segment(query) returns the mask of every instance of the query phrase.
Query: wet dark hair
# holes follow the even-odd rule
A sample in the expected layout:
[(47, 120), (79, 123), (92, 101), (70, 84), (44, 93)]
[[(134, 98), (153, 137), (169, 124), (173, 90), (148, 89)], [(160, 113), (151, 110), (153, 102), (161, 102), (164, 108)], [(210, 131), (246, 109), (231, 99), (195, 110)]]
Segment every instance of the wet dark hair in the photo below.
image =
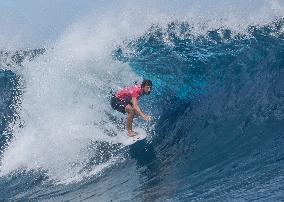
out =
[(141, 84), (142, 89), (143, 87), (148, 86), (152, 87), (152, 81), (150, 80), (145, 79), (145, 81), (144, 79), (142, 83)]

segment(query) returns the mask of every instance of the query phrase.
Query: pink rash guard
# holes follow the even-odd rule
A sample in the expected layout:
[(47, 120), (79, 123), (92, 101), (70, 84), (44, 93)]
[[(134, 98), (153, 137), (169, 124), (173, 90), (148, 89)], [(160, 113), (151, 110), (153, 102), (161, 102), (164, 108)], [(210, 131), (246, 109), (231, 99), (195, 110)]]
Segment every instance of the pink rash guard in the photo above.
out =
[(129, 101), (133, 98), (132, 97), (139, 99), (139, 98), (143, 93), (143, 88), (142, 90), (141, 86), (137, 85), (136, 86), (130, 87), (125, 88), (121, 90), (116, 93), (116, 97), (120, 99), (122, 101)]

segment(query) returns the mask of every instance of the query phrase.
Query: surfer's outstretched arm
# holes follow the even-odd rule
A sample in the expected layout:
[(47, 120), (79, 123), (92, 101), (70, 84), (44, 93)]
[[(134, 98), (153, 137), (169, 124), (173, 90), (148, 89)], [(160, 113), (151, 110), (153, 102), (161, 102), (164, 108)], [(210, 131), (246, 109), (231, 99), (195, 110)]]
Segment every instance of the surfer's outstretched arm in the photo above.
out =
[(151, 120), (151, 116), (148, 116), (143, 113), (138, 104), (138, 102), (137, 98), (133, 97), (132, 98), (133, 109), (135, 110), (136, 114), (140, 115), (145, 121), (147, 121)]

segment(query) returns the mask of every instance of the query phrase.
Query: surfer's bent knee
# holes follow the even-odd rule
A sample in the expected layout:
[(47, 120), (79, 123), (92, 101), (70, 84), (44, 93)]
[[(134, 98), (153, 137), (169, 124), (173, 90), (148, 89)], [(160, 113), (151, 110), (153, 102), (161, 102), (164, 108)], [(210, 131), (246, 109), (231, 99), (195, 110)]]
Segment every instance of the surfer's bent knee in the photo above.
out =
[(131, 114), (135, 114), (135, 110), (134, 109), (131, 105), (127, 105), (126, 108), (126, 112)]

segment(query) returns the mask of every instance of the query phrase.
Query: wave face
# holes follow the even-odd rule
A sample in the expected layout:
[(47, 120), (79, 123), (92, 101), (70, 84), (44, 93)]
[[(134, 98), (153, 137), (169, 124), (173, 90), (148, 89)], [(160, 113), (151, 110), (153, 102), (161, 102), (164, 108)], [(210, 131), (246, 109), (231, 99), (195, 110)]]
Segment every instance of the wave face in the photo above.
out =
[[(90, 29), (81, 25), (80, 31), (74, 32), (58, 42), (55, 48), (38, 53), (20, 61), (20, 68), (12, 69), (16, 64), (7, 65), (1, 72), (1, 125), (1, 149), (0, 198), (4, 200), (97, 201), (188, 201), (192, 200), (199, 201), (209, 200), (228, 201), (250, 200), (267, 201), (283, 201), (284, 167), (284, 32), (284, 20), (280, 18), (264, 25), (250, 25), (243, 33), (223, 26), (196, 34), (195, 25), (187, 21), (172, 21), (163, 26), (159, 24), (153, 25), (141, 34), (128, 38), (118, 45), (113, 45), (109, 40), (101, 41), (101, 35), (95, 36), (94, 43), (80, 35), (83, 29)], [(146, 124), (137, 120), (137, 125), (145, 128), (149, 136), (147, 140), (125, 148), (116, 142), (114, 136), (120, 131), (117, 127), (123, 125), (123, 116), (112, 111), (108, 103), (108, 93), (111, 88), (118, 89), (142, 78), (150, 78), (154, 84), (153, 94), (141, 100), (142, 108), (155, 117), (154, 123)], [(118, 34), (112, 32), (107, 37)], [(93, 44), (98, 49), (92, 50)]]
[(156, 109), (161, 116), (155, 128), (156, 135), (152, 142), (155, 149), (154, 160), (146, 164), (149, 170), (153, 173), (152, 163), (156, 166), (154, 170), (155, 175), (150, 177), (142, 194), (149, 200), (154, 200), (157, 196), (161, 200), (171, 199), (182, 200), (206, 200), (283, 200), (283, 161), (284, 97), (284, 51), (283, 34), (279, 32), (283, 25), (283, 20), (265, 26), (249, 28), (250, 37), (239, 35), (233, 36), (231, 31), (221, 29), (208, 32), (206, 36), (193, 38), (191, 34), (190, 25), (186, 23), (172, 23), (163, 31), (156, 28), (147, 35), (128, 45), (134, 50), (135, 54), (128, 54), (119, 49), (117, 52), (120, 59), (129, 62), (137, 72), (153, 80), (159, 90), (150, 105), (159, 105)]

